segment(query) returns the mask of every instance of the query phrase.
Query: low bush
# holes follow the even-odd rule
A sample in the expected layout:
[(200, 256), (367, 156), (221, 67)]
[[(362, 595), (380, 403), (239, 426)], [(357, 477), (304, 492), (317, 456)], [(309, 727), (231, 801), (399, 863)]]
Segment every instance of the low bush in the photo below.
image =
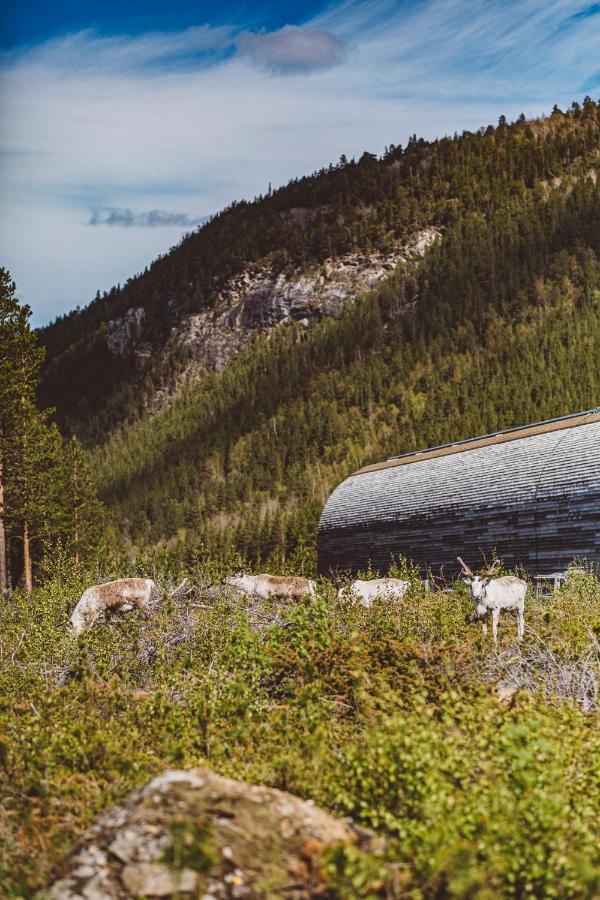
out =
[[(377, 831), (385, 840), (385, 850), (369, 855), (343, 847), (327, 856), (324, 866), (336, 897), (594, 897), (600, 893), (598, 810), (600, 806), (600, 735), (595, 700), (599, 669), (600, 583), (591, 575), (576, 576), (550, 599), (527, 598), (525, 640), (518, 646), (514, 620), (502, 617), (498, 647), (464, 620), (471, 603), (462, 583), (451, 592), (424, 593), (416, 583), (398, 603), (377, 602), (369, 609), (337, 600), (324, 583), (317, 597), (293, 606), (264, 603), (259, 608), (220, 588), (204, 587), (177, 599), (165, 599), (154, 621), (147, 623), (133, 613), (114, 617), (75, 642), (66, 632), (67, 607), (98, 574), (72, 569), (50, 579), (30, 598), (16, 591), (0, 609), (0, 884), (7, 897), (29, 897), (45, 883), (53, 866), (101, 810), (166, 767), (208, 764), (223, 774), (284, 788)], [(585, 699), (554, 676), (559, 667), (589, 681)], [(503, 704), (495, 689), (496, 680), (516, 681), (521, 689)], [(153, 572), (165, 584), (175, 584), (175, 574)], [(218, 583), (219, 571), (204, 580)]]

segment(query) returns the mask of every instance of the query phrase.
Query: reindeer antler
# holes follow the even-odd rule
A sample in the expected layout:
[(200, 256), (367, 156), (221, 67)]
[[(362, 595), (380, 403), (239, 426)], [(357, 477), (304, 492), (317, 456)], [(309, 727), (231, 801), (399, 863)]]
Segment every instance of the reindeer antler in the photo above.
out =
[(461, 557), (457, 557), (457, 559), (461, 565), (465, 573), (469, 578), (473, 578), (475, 577), (472, 571), (464, 562)]
[(490, 567), (487, 572), (486, 572), (484, 577), (490, 577), (493, 573), (493, 572), (496, 567), (496, 566), (500, 564), (500, 560), (496, 559), (495, 559)]

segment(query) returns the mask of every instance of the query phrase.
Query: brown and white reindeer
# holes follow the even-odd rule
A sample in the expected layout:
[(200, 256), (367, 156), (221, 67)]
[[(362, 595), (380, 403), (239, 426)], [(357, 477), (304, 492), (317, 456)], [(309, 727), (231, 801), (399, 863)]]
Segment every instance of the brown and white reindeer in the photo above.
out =
[(487, 614), (492, 613), (492, 626), (493, 640), (497, 643), (497, 633), (499, 617), (502, 610), (515, 611), (517, 618), (517, 633), (520, 640), (524, 635), (524, 606), (527, 587), (526, 582), (515, 576), (504, 576), (493, 579), (492, 574), (499, 561), (497, 559), (483, 576), (475, 575), (459, 556), (457, 557), (465, 576), (465, 581), (469, 583), (476, 610), (475, 615), (471, 620), (481, 620), (484, 634), (487, 634)]
[(126, 611), (136, 607), (147, 620), (153, 618), (154, 614), (150, 604), (150, 599), (153, 592), (158, 590), (156, 584), (152, 579), (133, 578), (123, 578), (93, 586), (85, 590), (77, 604), (69, 620), (69, 628), (73, 636), (79, 636), (85, 631), (90, 630), (100, 615), (109, 610)]
[(297, 576), (274, 576), (266, 574), (249, 575), (241, 571), (232, 576), (228, 576), (222, 579), (223, 584), (237, 588), (250, 596), (254, 596), (264, 599), (271, 597), (283, 599), (298, 600), (307, 595), (316, 596), (316, 583), (308, 578)]

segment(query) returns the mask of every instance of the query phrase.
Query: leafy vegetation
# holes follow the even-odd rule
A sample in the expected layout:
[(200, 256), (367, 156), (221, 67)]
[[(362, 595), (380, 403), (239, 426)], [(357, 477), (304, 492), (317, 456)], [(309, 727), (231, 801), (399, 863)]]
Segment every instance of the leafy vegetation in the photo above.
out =
[[(195, 552), (225, 558), (232, 547), (254, 562), (282, 564), (310, 553), (322, 504), (334, 486), (359, 466), (396, 454), (596, 406), (600, 396), (600, 106), (589, 99), (537, 121), (520, 120), (432, 142), (411, 139), (406, 148), (391, 147), (379, 160), (367, 153), (357, 162), (347, 160), (252, 202), (232, 206), (137, 278), (40, 333), (48, 354), (42, 381), (42, 399), (57, 404), (58, 421), (92, 444), (100, 491), (132, 556), (147, 546), (164, 545), (181, 561)], [(443, 232), (420, 265), (403, 264), (375, 291), (349, 307), (340, 320), (325, 319), (309, 327), (281, 326), (267, 335), (256, 335), (220, 374), (207, 373), (182, 389), (155, 413), (146, 408), (146, 399), (190, 362), (161, 351), (172, 326), (187, 314), (211, 306), (222, 281), (254, 261), (276, 258), (282, 268), (300, 267), (349, 250), (381, 249), (430, 223)], [(154, 346), (153, 362), (143, 369), (131, 359), (108, 359), (103, 330), (107, 320), (139, 306), (145, 309), (144, 340)]]
[[(76, 644), (66, 633), (66, 608), (99, 573), (82, 570), (66, 555), (52, 578), (30, 598), (18, 592), (0, 609), (0, 881), (9, 897), (29, 896), (43, 883), (52, 865), (102, 809), (167, 766), (211, 765), (223, 774), (284, 788), (375, 830), (386, 839), (387, 849), (370, 856), (346, 849), (332, 852), (324, 867), (338, 897), (382, 896), (385, 884), (394, 897), (595, 897), (600, 889), (600, 861), (597, 811), (600, 800), (600, 737), (597, 708), (586, 714), (575, 696), (561, 703), (544, 691), (544, 669), (539, 670), (539, 690), (518, 692), (507, 705), (499, 702), (495, 689), (494, 650), (478, 629), (464, 624), (471, 602), (460, 582), (451, 593), (423, 593), (418, 580), (399, 603), (376, 603), (370, 610), (336, 601), (331, 585), (321, 582), (318, 598), (293, 606), (251, 608), (236, 596), (210, 587), (198, 588), (194, 600), (165, 600), (152, 624), (130, 614), (97, 626)], [(600, 584), (593, 575), (574, 577), (552, 599), (527, 600), (528, 633), (521, 649), (515, 644), (515, 622), (501, 619), (499, 652), (525, 657), (543, 642), (563, 664), (574, 666), (595, 647), (595, 678), (599, 668)], [(201, 868), (211, 854), (205, 833), (184, 823), (174, 825), (172, 860), (190, 864), (190, 847), (201, 847), (192, 863)], [(168, 587), (182, 574), (164, 571), (155, 557), (139, 564)], [(197, 573), (202, 582), (216, 581), (223, 572), (215, 565)]]
[[(517, 647), (513, 622), (503, 621), (497, 650), (464, 622), (471, 601), (460, 583), (449, 592), (424, 593), (416, 578), (401, 602), (366, 609), (338, 602), (331, 584), (321, 582), (318, 597), (295, 606), (253, 608), (212, 585), (241, 557), (283, 573), (314, 575), (315, 523), (330, 489), (359, 465), (400, 452), (598, 405), (600, 393), (600, 108), (588, 100), (537, 122), (520, 121), (430, 143), (413, 138), (407, 146), (332, 167), (249, 204), (236, 204), (130, 282), (43, 331), (42, 404), (56, 404), (60, 427), (85, 439), (91, 451), (64, 441), (33, 401), (41, 354), (7, 272), (2, 271), (0, 310), (0, 545), (9, 549), (3, 579), (25, 580), (0, 606), (0, 884), (10, 897), (27, 897), (44, 884), (52, 865), (103, 808), (167, 766), (209, 764), (224, 774), (281, 787), (355, 819), (385, 836), (387, 848), (371, 855), (340, 847), (324, 861), (333, 896), (490, 897), (595, 897), (600, 893), (598, 684), (600, 623), (600, 582), (591, 574), (571, 579), (550, 599), (527, 598), (527, 639)], [(349, 307), (341, 318), (255, 336), (220, 374), (207, 373), (150, 415), (146, 397), (184, 368), (187, 360), (160, 353), (173, 325), (190, 312), (210, 307), (223, 280), (257, 259), (290, 269), (353, 249), (383, 248), (428, 223), (443, 231), (421, 265), (402, 265), (380, 288)], [(165, 599), (154, 622), (118, 615), (76, 642), (66, 634), (67, 613), (84, 588), (104, 577), (152, 575), (167, 587), (186, 571), (196, 579), (196, 603)], [(141, 371), (132, 360), (109, 357), (104, 338), (107, 320), (140, 305), (155, 361)], [(208, 866), (212, 847), (201, 823), (174, 822), (169, 860)], [(501, 704), (493, 685), (507, 679), (523, 689)], [(119, 534), (110, 530), (96, 495), (95, 474)]]

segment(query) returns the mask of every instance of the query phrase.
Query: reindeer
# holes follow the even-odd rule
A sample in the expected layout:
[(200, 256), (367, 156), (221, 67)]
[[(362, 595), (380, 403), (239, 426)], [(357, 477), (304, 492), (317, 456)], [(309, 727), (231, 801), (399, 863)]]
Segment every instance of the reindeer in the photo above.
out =
[(492, 624), (493, 640), (497, 643), (497, 635), (498, 623), (501, 609), (515, 611), (517, 616), (517, 629), (518, 639), (522, 639), (524, 632), (524, 604), (527, 587), (526, 582), (514, 576), (504, 576), (492, 580), (493, 572), (499, 561), (495, 560), (493, 564), (483, 576), (474, 575), (471, 570), (460, 557), (457, 557), (467, 581), (470, 586), (472, 597), (475, 602), (476, 614), (468, 621), (482, 620), (483, 633), (487, 635), (487, 613), (492, 612)]
[(358, 600), (363, 607), (370, 608), (375, 598), (379, 597), (386, 600), (401, 599), (410, 585), (410, 581), (393, 578), (380, 578), (368, 580), (354, 580), (346, 587), (342, 587), (338, 592), (338, 600), (342, 600), (349, 596)]
[(153, 613), (149, 603), (153, 591), (157, 590), (155, 583), (152, 579), (130, 578), (124, 578), (93, 586), (85, 590), (77, 604), (69, 620), (69, 628), (72, 635), (76, 637), (91, 629), (98, 617), (108, 609), (117, 609), (121, 611), (126, 611), (137, 608), (147, 620), (153, 618)]
[(305, 595), (316, 596), (316, 583), (308, 578), (297, 576), (274, 576), (266, 574), (254, 575), (248, 575), (241, 571), (234, 575), (223, 578), (222, 583), (239, 589), (251, 596), (256, 596), (262, 599), (273, 597), (284, 599), (299, 600)]

